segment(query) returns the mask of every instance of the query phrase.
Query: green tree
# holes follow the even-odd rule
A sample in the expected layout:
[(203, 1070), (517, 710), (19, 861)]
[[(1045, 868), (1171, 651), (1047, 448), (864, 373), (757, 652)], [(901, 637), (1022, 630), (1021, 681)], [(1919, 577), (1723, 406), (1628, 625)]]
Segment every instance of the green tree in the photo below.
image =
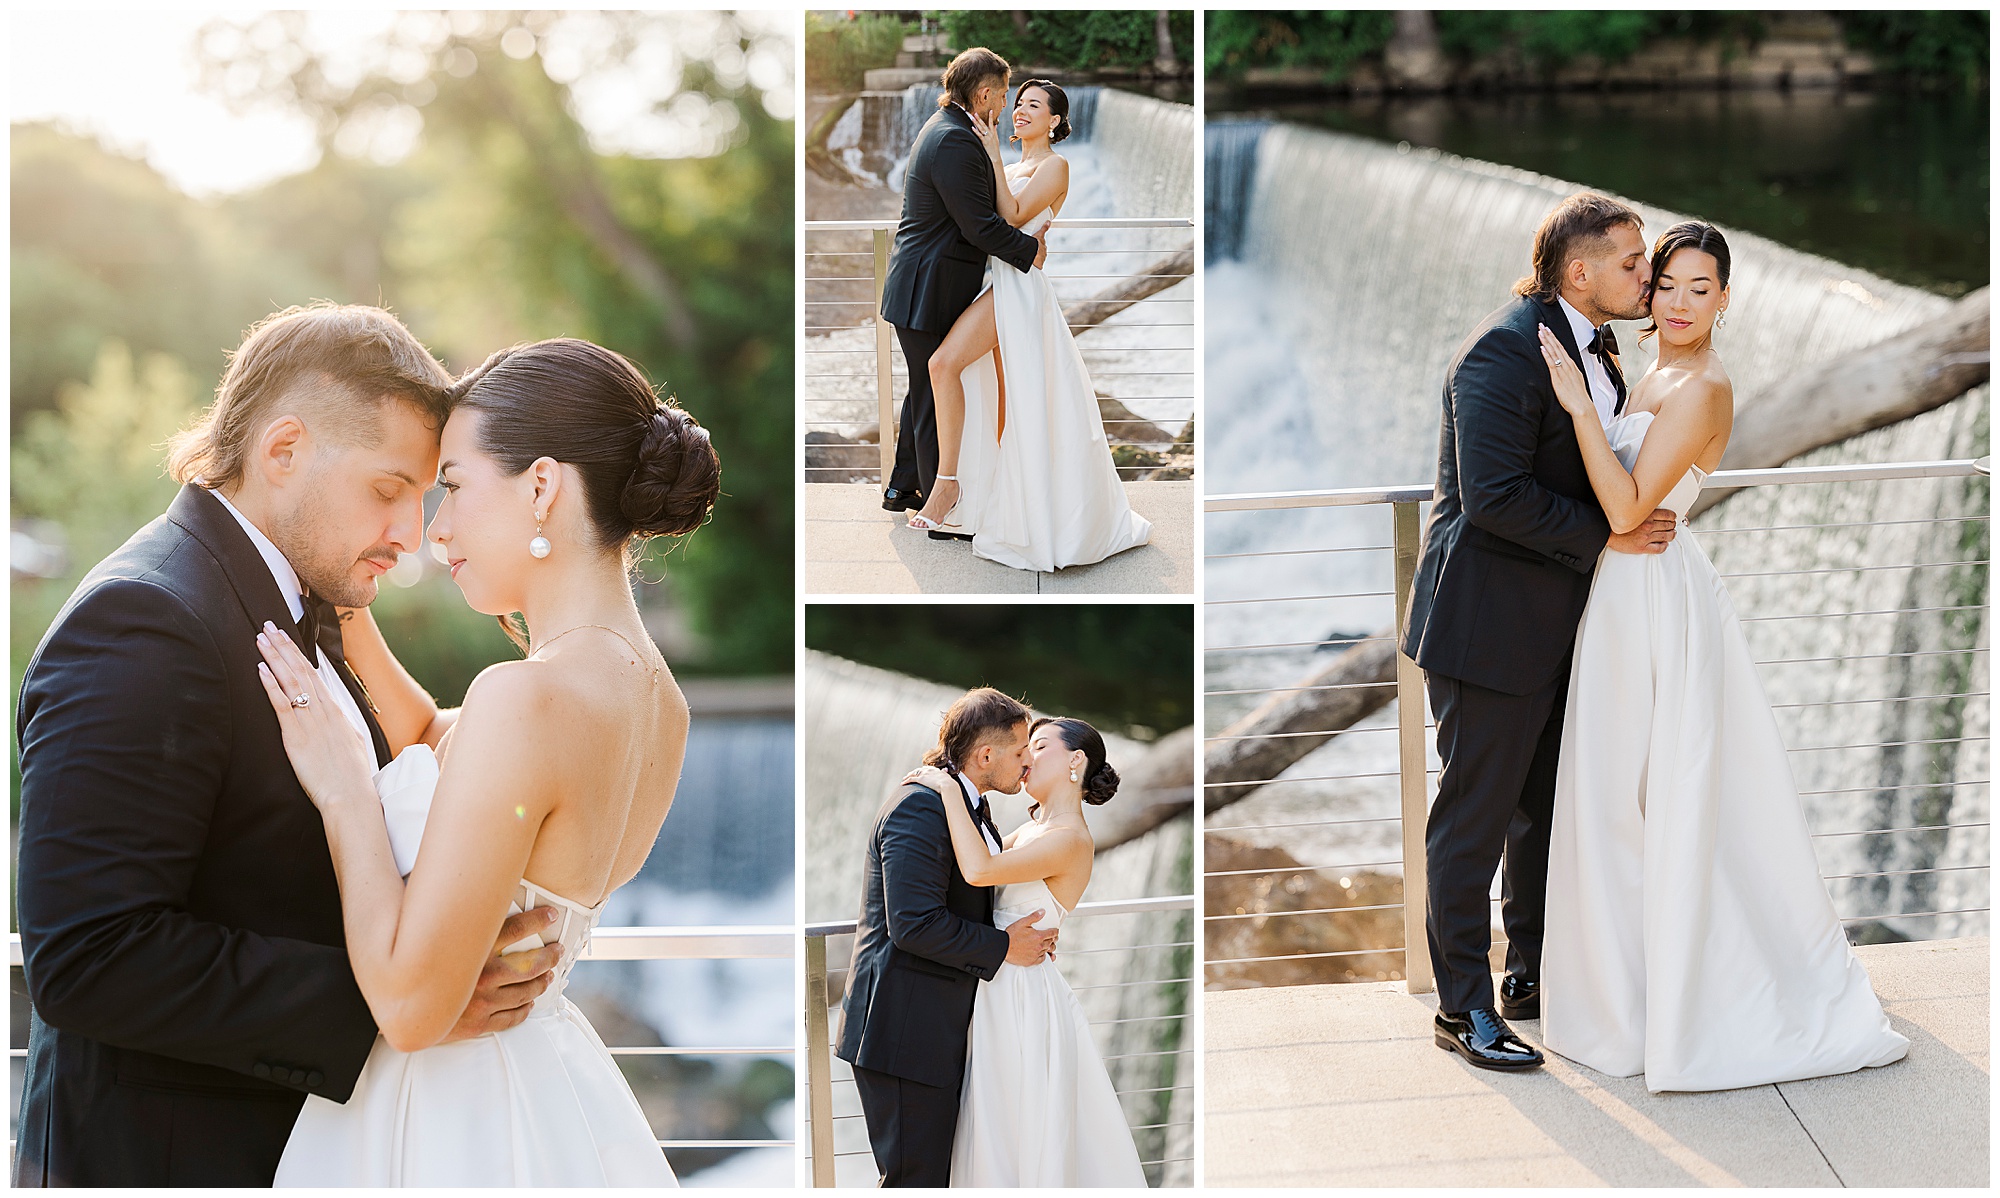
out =
[[(1139, 69), (1152, 67), (1158, 53), (1156, 30), (1157, 10), (1041, 10), (1030, 13), (990, 10), (965, 10), (934, 13), (955, 48), (986, 45), (1018, 68), (1031, 65), (1079, 71), (1107, 68)], [(1193, 10), (1169, 10), (1169, 29), (1178, 61), (1187, 62), (1193, 54)]]
[(1380, 53), (1395, 32), (1391, 13), (1379, 11), (1216, 11), (1208, 12), (1205, 57), (1208, 73), (1225, 78), (1240, 79), (1246, 71), (1256, 67), (1315, 68), (1323, 71), (1328, 82), (1340, 82), (1360, 60)]
[[(419, 146), (402, 168), (423, 185), (404, 198), (352, 173), (332, 172), (311, 195), (390, 212), (382, 247), (383, 278), (399, 282), (401, 308), (459, 370), (514, 340), (561, 335), (586, 337), (630, 356), (709, 428), (724, 465), (723, 495), (711, 525), (644, 565), (649, 577), (667, 575), (708, 651), (703, 669), (783, 673), (791, 661), (792, 122), (771, 117), (742, 63), (761, 46), (751, 31), (726, 22), (703, 48), (676, 34), (678, 85), (657, 101), (710, 139), (713, 153), (674, 159), (601, 151), (575, 115), (579, 101), (568, 80), (636, 66), (636, 50), (678, 18), (658, 13), (598, 17), (613, 36), (580, 64), (563, 48), (565, 15), (509, 13), (445, 23), (413, 14), (388, 28), (374, 54), (380, 67), (349, 84), (308, 40), (297, 14), (272, 14), (204, 38), (209, 76), (221, 92), (243, 106), (279, 104), (312, 116), (330, 152), (412, 116), (422, 125)], [(296, 211), (275, 199), (264, 207), (275, 214)]]
[(866, 70), (894, 66), (909, 27), (899, 16), (883, 13), (854, 13), (851, 18), (830, 18), (809, 10), (805, 15), (805, 57), (808, 86), (824, 92), (854, 92), (862, 89)]

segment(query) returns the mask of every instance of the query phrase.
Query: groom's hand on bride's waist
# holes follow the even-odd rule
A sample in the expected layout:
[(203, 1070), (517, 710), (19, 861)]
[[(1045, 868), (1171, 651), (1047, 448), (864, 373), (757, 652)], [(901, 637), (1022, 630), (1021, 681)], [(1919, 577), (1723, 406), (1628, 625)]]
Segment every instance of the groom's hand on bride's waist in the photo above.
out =
[(1040, 930), (1033, 926), (1043, 915), (1045, 910), (1039, 909), (1007, 926), (1009, 948), (1005, 960), (1009, 963), (1021, 966), (1037, 965), (1053, 954), (1059, 929)]
[(1046, 226), (1034, 236), (1038, 247), (1033, 264), (1035, 268), (1042, 268), (1045, 263), (1048, 251), (1047, 246), (1047, 230)]
[(561, 944), (549, 944), (533, 950), (501, 955), (501, 950), (533, 934), (546, 932), (559, 913), (552, 907), (542, 906), (508, 917), (483, 968), (470, 1001), (444, 1042), (463, 1040), (517, 1026), (527, 1018), (536, 999), (552, 984), (551, 972), (560, 958)]
[(1607, 547), (1617, 552), (1630, 554), (1661, 553), (1675, 537), (1678, 525), (1677, 518), (1671, 510), (1658, 508), (1637, 528), (1625, 533), (1612, 533), (1607, 542)]

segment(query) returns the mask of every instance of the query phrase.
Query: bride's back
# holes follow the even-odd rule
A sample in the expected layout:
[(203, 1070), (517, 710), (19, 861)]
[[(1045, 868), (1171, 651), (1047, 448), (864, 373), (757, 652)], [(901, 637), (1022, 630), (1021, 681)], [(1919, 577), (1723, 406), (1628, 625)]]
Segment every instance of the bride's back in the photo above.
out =
[[(532, 754), (549, 763), (559, 792), (548, 796), (549, 812), (537, 834), (523, 876), (536, 885), (589, 907), (638, 874), (673, 803), (686, 746), (690, 718), (684, 695), (649, 642), (634, 646), (609, 629), (583, 628), (539, 656), (502, 668), (536, 671), (534, 692), (541, 714), (531, 722)], [(493, 700), (504, 702), (520, 690), (511, 688)], [(479, 699), (469, 694), (468, 707)]]

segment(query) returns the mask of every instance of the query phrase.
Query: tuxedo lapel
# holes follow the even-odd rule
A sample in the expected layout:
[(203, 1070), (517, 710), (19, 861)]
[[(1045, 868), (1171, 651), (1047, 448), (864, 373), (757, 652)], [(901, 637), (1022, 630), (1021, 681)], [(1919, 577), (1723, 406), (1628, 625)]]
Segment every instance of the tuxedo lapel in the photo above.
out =
[[(242, 528), (207, 488), (187, 483), (170, 506), (166, 516), (214, 554), (245, 613), (252, 636), (268, 621), (284, 631), (311, 661), (319, 647), (310, 643), (293, 617), (268, 564)], [(361, 709), (379, 765), (387, 764), (390, 756), (385, 736), (375, 718), (372, 702), (342, 658), (333, 657), (336, 670)]]
[(1552, 331), (1562, 345), (1579, 372), (1583, 371), (1583, 351), (1576, 341), (1568, 319), (1557, 303), (1536, 300), (1537, 315), (1541, 323)]

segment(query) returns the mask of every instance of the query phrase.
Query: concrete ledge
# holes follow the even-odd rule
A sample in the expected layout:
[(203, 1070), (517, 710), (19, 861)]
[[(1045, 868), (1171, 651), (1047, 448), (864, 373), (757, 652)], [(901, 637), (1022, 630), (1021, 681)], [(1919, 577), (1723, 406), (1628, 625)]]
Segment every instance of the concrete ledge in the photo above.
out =
[(1131, 507), (1154, 523), (1151, 542), (1095, 564), (1046, 573), (1015, 570), (976, 556), (965, 542), (936, 541), (904, 527), (905, 514), (882, 511), (879, 488), (871, 483), (804, 483), (805, 513), (803, 587), (805, 594), (1192, 594), (1194, 586), (1193, 528), (1195, 499), (1193, 482), (1174, 482), (1125, 482)]
[[(1555, 1056), (1540, 1072), (1511, 1076), (1479, 1071), (1433, 1045), (1434, 998), (1407, 996), (1400, 983), (1306, 986), (1210, 992), (1205, 995), (1206, 1186), (1550, 1186), (1565, 1185), (1988, 1186), (1990, 1169), (1989, 941), (1979, 938), (1857, 948), (1896, 1029), (1912, 1040), (1910, 1056), (1894, 1065), (1842, 1076), (1707, 1094), (1649, 1094), (1640, 1078), (1609, 1078)], [(1514, 1026), (1538, 1043), (1537, 1022)]]

